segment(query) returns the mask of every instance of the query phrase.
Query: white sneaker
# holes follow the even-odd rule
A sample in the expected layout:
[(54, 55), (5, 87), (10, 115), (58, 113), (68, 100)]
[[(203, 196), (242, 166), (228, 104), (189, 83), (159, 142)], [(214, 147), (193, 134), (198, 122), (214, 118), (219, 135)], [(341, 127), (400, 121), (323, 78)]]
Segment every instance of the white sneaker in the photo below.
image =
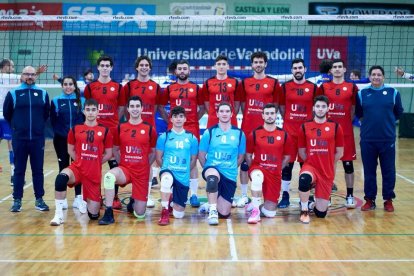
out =
[(346, 198), (346, 202), (345, 204), (346, 208), (351, 209), (352, 209), (356, 208), (356, 204), (353, 196), (350, 196)]
[(218, 215), (218, 211), (214, 209), (209, 211), (208, 222), (209, 225), (217, 225), (219, 224)]
[(54, 218), (50, 221), (50, 225), (53, 226), (58, 226), (64, 223), (63, 213), (59, 212), (55, 212), (55, 214)]
[(239, 208), (243, 208), (249, 201), (248, 197), (246, 197), (248, 196), (243, 194), (237, 201), (236, 206)]
[(65, 197), (64, 202), (62, 205), (62, 209), (64, 210), (68, 209), (68, 203), (66, 198)]
[(83, 214), (87, 213), (87, 202), (83, 200), (82, 196), (80, 194), (78, 201), (78, 208), (79, 212)]
[(233, 198), (232, 204), (232, 208), (233, 208), (237, 207), (237, 202), (235, 198)]
[(147, 208), (151, 208), (155, 207), (155, 203), (153, 199), (149, 196), (147, 202), (146, 206)]
[(332, 205), (332, 200), (330, 196), (328, 206), (329, 207), (333, 206)]
[(72, 208), (74, 208), (78, 209), (80, 202), (79, 203), (79, 199), (76, 195), (75, 197), (72, 205)]
[(205, 203), (203, 204), (199, 207), (198, 212), (201, 214), (205, 214), (209, 213), (209, 203)]
[(260, 216), (260, 212), (259, 208), (255, 207), (254, 207), (251, 212), (251, 214), (249, 218), (248, 219), (248, 223), (251, 224), (257, 224), (261, 220)]
[(246, 204), (244, 208), (245, 208), (245, 213), (247, 214), (253, 211), (254, 207), (252, 203), (248, 203), (250, 204)]

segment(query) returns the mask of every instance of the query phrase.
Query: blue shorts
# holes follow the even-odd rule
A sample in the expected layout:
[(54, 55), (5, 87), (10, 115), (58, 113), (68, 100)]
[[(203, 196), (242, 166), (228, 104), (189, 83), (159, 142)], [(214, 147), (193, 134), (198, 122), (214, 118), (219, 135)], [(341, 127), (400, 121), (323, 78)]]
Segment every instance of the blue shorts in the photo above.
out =
[(12, 140), (12, 132), (11, 128), (9, 124), (6, 120), (2, 119), (0, 119), (0, 139), (4, 139), (9, 141)]
[(203, 169), (202, 176), (204, 180), (206, 180), (205, 173), (207, 169), (212, 168), (216, 169), (218, 172), (220, 176), (220, 180), (218, 184), (218, 196), (220, 196), (230, 203), (232, 203), (233, 199), (236, 189), (236, 182), (231, 180), (227, 178), (222, 174), (220, 172), (216, 167), (212, 166), (208, 166)]
[(170, 170), (166, 169), (160, 171), (159, 176), (161, 179), (161, 175), (165, 172), (169, 172), (173, 177), (173, 185), (172, 183), (173, 189), (173, 197), (172, 201), (177, 204), (185, 208), (188, 197), (189, 186), (186, 186), (181, 183), (175, 178), (173, 172)]

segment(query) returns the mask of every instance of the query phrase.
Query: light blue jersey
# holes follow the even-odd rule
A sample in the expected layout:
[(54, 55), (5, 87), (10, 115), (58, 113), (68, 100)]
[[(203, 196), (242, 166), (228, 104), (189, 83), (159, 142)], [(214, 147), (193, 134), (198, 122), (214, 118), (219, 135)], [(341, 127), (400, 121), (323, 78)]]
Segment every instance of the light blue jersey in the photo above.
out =
[(204, 132), (200, 142), (199, 150), (207, 153), (206, 162), (204, 168), (211, 166), (215, 167), (223, 175), (230, 180), (237, 181), (238, 164), (237, 162), (239, 154), (245, 154), (246, 148), (246, 138), (244, 133), (238, 128), (232, 126), (228, 131), (224, 131), (216, 125)]
[(189, 186), (190, 172), (190, 166), (191, 156), (198, 154), (198, 141), (196, 137), (189, 132), (185, 131), (179, 134), (171, 130), (170, 130), (158, 137), (156, 148), (157, 151), (163, 151), (163, 161), (162, 165), (161, 170), (168, 170), (172, 171), (174, 178), (182, 184), (182, 185)]

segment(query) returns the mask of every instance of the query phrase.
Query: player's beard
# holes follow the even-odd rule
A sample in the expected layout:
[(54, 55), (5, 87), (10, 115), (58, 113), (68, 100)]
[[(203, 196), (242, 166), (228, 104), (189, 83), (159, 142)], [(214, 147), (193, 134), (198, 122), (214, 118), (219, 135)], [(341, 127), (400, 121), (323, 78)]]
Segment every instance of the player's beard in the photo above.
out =
[(265, 124), (270, 125), (274, 125), (276, 121), (276, 119), (275, 121), (272, 117), (271, 119), (265, 120)]
[(304, 76), (305, 75), (299, 72), (297, 72), (294, 76), (295, 80), (299, 81), (303, 80)]
[(326, 118), (326, 116), (327, 112), (322, 115), (318, 115), (315, 111), (315, 117), (319, 118), (317, 119), (322, 119)]
[(188, 79), (189, 78), (189, 74), (181, 74), (177, 76), (179, 80), (180, 79), (182, 81), (184, 81)]

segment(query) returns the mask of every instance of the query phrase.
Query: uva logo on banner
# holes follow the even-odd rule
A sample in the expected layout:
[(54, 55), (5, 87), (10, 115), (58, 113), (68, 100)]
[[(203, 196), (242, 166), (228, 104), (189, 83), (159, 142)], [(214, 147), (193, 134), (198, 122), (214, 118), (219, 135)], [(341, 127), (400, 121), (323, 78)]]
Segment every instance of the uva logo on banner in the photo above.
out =
[[(94, 4), (90, 5), (86, 4), (63, 4), (63, 15), (111, 15), (124, 17), (126, 15), (155, 15), (156, 9), (156, 5), (140, 5), (106, 4)], [(96, 31), (108, 31), (112, 30), (132, 32), (155, 32), (155, 22), (149, 22), (142, 20), (139, 21), (110, 21), (112, 22), (104, 21), (90, 21), (86, 24), (84, 21), (64, 22), (64, 30), (69, 31), (89, 31), (92, 29)]]
[(310, 69), (313, 71), (318, 71), (320, 62), (325, 59), (341, 59), (346, 62), (348, 59), (348, 37), (312, 37), (310, 44)]

